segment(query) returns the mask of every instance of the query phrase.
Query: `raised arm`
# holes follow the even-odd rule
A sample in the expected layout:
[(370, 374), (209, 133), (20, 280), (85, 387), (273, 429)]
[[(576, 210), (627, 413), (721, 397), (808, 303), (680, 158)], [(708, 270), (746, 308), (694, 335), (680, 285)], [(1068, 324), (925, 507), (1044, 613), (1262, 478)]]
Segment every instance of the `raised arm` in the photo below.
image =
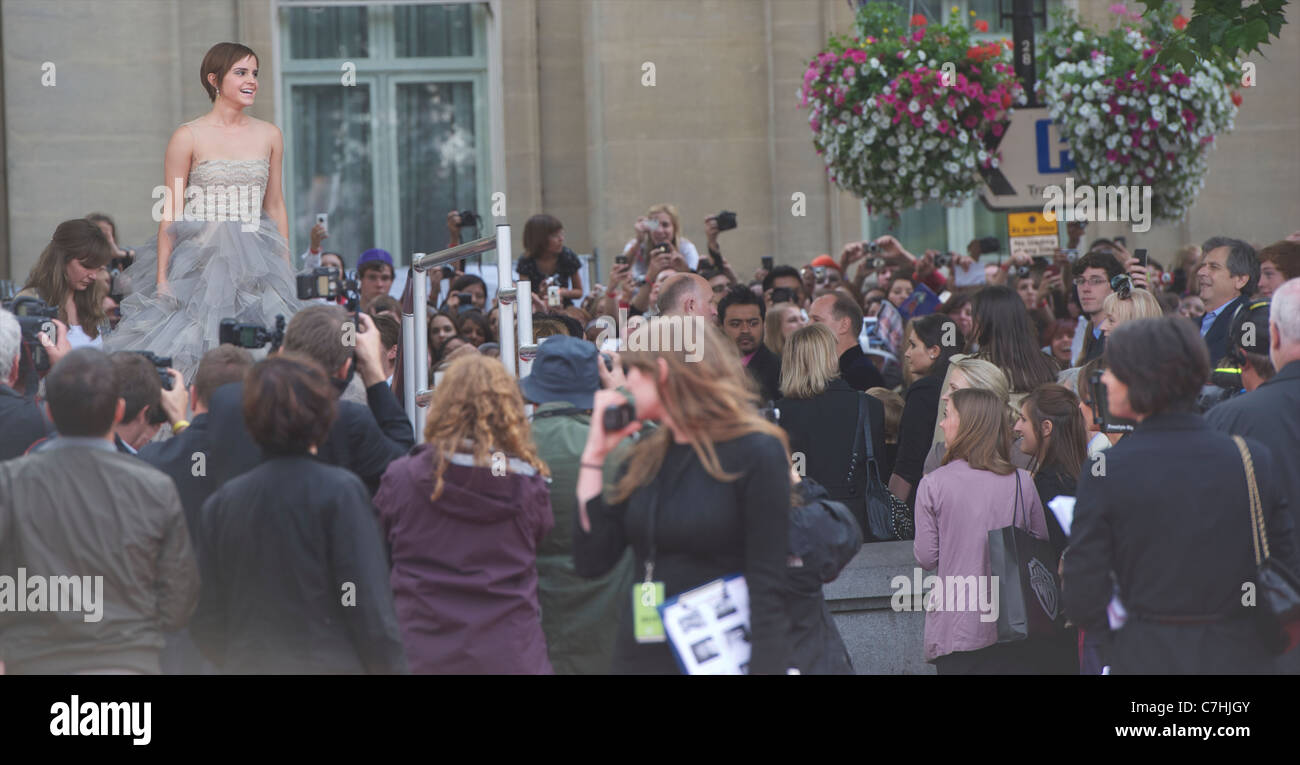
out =
[(173, 134), (166, 149), (164, 160), (164, 172), (165, 200), (164, 213), (159, 223), (158, 238), (157, 282), (159, 291), (163, 291), (167, 283), (167, 269), (173, 244), (167, 231), (171, 222), (183, 220), (185, 197), (184, 192), (193, 158), (194, 148), (193, 133), (187, 125), (181, 125)]
[[(287, 242), (289, 233), (287, 218), (282, 189), (283, 139), (280, 129), (274, 125), (269, 125), (272, 135), (272, 142), (269, 173), (266, 192), (263, 204), (263, 210), (276, 224), (281, 235)], [(287, 245), (282, 257), (288, 262), (290, 258)]]

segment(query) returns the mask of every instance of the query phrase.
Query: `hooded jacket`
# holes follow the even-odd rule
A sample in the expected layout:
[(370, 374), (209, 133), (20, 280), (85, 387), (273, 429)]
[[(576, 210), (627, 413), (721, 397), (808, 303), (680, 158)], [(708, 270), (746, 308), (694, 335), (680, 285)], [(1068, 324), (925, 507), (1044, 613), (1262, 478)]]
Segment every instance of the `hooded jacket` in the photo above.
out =
[(548, 674), (552, 671), (541, 626), (538, 598), (537, 549), (554, 523), (546, 480), (527, 464), (511, 457), (505, 464), (475, 467), (468, 455), (456, 454), (446, 468), (442, 494), (433, 502), (433, 450), (424, 443), (390, 465), (374, 498), (383, 532), (391, 547), (392, 566), (390, 580), (407, 657), (413, 673), (462, 674)]

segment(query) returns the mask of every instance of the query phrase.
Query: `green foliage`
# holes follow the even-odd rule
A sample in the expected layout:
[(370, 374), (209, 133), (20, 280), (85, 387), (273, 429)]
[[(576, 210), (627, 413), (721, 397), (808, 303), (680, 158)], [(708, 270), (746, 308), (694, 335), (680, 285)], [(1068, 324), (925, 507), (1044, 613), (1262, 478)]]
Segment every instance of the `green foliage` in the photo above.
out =
[[(1183, 34), (1165, 43), (1157, 57), (1159, 62), (1167, 65), (1178, 63), (1189, 69), (1196, 59), (1208, 61), (1231, 60), (1253, 53), (1261, 53), (1261, 48), (1273, 38), (1277, 38), (1284, 23), (1287, 0), (1195, 0), (1191, 17)], [(1174, 5), (1168, 0), (1140, 0), (1147, 8), (1145, 16), (1154, 21), (1174, 18)]]

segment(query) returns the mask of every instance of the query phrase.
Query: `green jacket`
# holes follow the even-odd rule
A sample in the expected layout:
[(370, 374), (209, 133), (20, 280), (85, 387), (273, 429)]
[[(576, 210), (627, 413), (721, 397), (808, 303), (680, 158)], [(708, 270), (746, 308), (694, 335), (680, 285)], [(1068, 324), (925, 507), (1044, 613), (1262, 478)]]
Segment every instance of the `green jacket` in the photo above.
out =
[(547, 414), (573, 408), (565, 402), (551, 402), (538, 407), (532, 426), (532, 433), (539, 455), (551, 471), (551, 502), (555, 525), (538, 550), (537, 560), (542, 627), (547, 639), (549, 656), (556, 674), (607, 674), (611, 671), (616, 632), (631, 595), (634, 581), (634, 561), (630, 549), (611, 571), (598, 579), (586, 579), (575, 573), (573, 561), (573, 538), (577, 515), (576, 485), (580, 459), (586, 442), (590, 419), (587, 413)]

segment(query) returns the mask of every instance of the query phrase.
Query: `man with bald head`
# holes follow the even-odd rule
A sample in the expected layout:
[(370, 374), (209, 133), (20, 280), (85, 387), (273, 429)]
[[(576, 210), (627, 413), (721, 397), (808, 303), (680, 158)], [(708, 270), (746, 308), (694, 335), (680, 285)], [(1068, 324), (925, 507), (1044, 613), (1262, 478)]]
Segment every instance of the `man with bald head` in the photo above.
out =
[(660, 289), (656, 305), (660, 316), (680, 315), (685, 316), (698, 316), (716, 323), (717, 308), (712, 299), (712, 287), (706, 279), (695, 273), (679, 273), (666, 278)]

